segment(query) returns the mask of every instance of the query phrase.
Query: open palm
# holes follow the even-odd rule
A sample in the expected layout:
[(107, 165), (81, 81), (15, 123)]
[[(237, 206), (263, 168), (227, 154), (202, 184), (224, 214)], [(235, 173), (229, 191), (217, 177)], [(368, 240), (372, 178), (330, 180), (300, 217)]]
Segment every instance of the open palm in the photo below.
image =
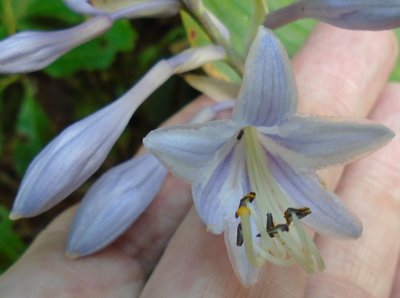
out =
[[(335, 189), (338, 194), (361, 219), (365, 228), (360, 239), (353, 241), (339, 240), (316, 235), (315, 240), (326, 263), (326, 271), (309, 276), (298, 267), (286, 268), (268, 264), (259, 282), (251, 288), (241, 286), (231, 268), (222, 237), (207, 232), (191, 205), (190, 186), (171, 175), (167, 178), (157, 198), (133, 226), (112, 245), (97, 254), (72, 261), (64, 256), (64, 248), (74, 209), (66, 211), (43, 231), (20, 260), (0, 278), (0, 297), (210, 297), (398, 297), (400, 290), (400, 270), (399, 266), (400, 238), (400, 141), (397, 136), (388, 146), (370, 156), (346, 167), (337, 167), (322, 171), (321, 176), (329, 188)], [(300, 96), (300, 112), (324, 115), (335, 115), (358, 118), (369, 118), (384, 124), (396, 132), (400, 133), (400, 84), (385, 85), (397, 56), (397, 43), (392, 32), (356, 32), (343, 30), (324, 25), (319, 25), (305, 46), (293, 60)], [(170, 122), (180, 122), (187, 119), (203, 106), (211, 104), (209, 99), (201, 98), (180, 112)]]

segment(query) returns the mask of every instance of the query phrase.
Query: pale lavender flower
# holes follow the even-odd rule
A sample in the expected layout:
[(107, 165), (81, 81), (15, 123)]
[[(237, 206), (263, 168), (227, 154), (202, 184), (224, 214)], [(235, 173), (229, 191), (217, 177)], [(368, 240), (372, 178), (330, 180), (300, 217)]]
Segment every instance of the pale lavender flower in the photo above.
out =
[[(74, 218), (67, 244), (67, 255), (71, 257), (84, 256), (98, 251), (106, 246), (127, 230), (152, 201), (159, 190), (168, 172), (161, 163), (149, 153), (131, 159), (108, 171), (101, 176), (85, 195)], [(214, 119), (220, 111), (231, 110), (233, 106), (233, 101), (226, 101), (203, 109), (191, 119), (190, 123), (197, 123)]]
[(42, 69), (70, 50), (102, 34), (112, 27), (113, 21), (123, 18), (136, 18), (154, 16), (162, 16), (176, 14), (180, 4), (175, 0), (158, 0), (136, 1), (127, 6), (108, 11), (95, 8), (86, 1), (66, 0), (65, 2), (69, 7), (82, 13), (95, 15), (96, 16), (79, 25), (68, 29), (52, 31), (26, 31), (12, 35), (0, 42), (0, 73), (13, 73), (30, 72)]
[[(298, 262), (308, 273), (323, 269), (323, 262), (316, 247), (297, 216), (293, 215), (290, 220), (284, 215), (288, 208), (308, 208), (312, 212), (301, 220), (319, 233), (354, 238), (360, 235), (362, 227), (360, 222), (331, 191), (325, 189), (315, 173), (315, 169), (350, 160), (383, 145), (393, 137), (393, 133), (383, 126), (365, 121), (359, 122), (338, 121), (334, 119), (296, 114), (298, 100), (294, 76), (287, 56), (283, 47), (270, 31), (260, 28), (247, 56), (243, 81), (233, 113), (232, 120), (223, 120), (194, 125), (178, 125), (153, 131), (144, 140), (145, 146), (175, 174), (191, 182), (195, 206), (201, 218), (211, 232), (218, 234), (224, 232), (229, 256), (236, 272), (243, 284), (248, 285), (255, 283), (262, 264), (266, 261), (285, 266)], [(248, 192), (256, 192), (255, 201), (249, 199), (241, 200)], [(269, 229), (281, 223), (287, 230)], [(272, 225), (268, 218), (275, 220)]]
[(384, 30), (396, 28), (400, 26), (400, 0), (383, 0), (379, 1), (373, 0), (301, 0), (268, 14), (264, 24), (268, 27), (272, 29), (278, 28), (284, 25), (302, 18), (313, 18), (333, 25), (339, 27), (355, 30)]
[(187, 50), (167, 60), (161, 60), (131, 89), (119, 99), (95, 113), (65, 129), (62, 133), (47, 145), (31, 163), (24, 177), (15, 201), (10, 217), (14, 219), (21, 217), (31, 217), (47, 210), (69, 195), (97, 170), (103, 162), (111, 148), (124, 129), (135, 110), (146, 98), (173, 74), (187, 71), (198, 67), (207, 62), (224, 58), (224, 50), (216, 45), (202, 48), (195, 48)]
[(96, 182), (86, 194), (81, 203), (75, 216), (67, 242), (67, 255), (71, 257), (84, 256), (95, 252), (103, 248), (113, 241), (127, 229), (133, 223), (152, 201), (159, 190), (165, 178), (167, 171), (163, 165), (155, 158), (148, 153), (127, 161), (103, 174)]
[(82, 14), (95, 15), (100, 15), (107, 14), (114, 20), (122, 18), (131, 18), (168, 16), (178, 13), (180, 5), (180, 2), (176, 0), (143, 0), (121, 1), (98, 2), (93, 1), (93, 3), (86, 0), (64, 0), (64, 2), (70, 9)]
[(5, 39), (0, 42), (0, 73), (14, 73), (29, 72), (41, 69), (47, 66), (64, 54), (73, 48), (102, 34), (112, 26), (112, 20), (107, 16), (98, 16), (87, 21), (75, 27), (68, 29), (49, 32), (33, 31), (27, 31), (15, 34)]

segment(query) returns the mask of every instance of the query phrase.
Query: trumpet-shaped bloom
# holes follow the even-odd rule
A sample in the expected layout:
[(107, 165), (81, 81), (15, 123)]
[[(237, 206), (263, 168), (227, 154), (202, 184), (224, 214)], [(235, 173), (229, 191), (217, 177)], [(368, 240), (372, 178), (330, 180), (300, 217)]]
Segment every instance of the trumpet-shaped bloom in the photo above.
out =
[(191, 182), (194, 202), (200, 217), (211, 232), (218, 234), (224, 231), (228, 252), (236, 273), (245, 285), (254, 284), (262, 264), (267, 261), (287, 267), (297, 261), (308, 273), (323, 269), (323, 263), (317, 249), (302, 225), (303, 221), (317, 232), (345, 237), (358, 237), (362, 229), (361, 223), (332, 192), (324, 188), (315, 173), (316, 169), (352, 159), (381, 146), (393, 137), (393, 133), (383, 126), (366, 122), (350, 122), (297, 114), (297, 93), (294, 78), (288, 58), (282, 46), (270, 31), (260, 27), (246, 60), (243, 81), (233, 113), (232, 119), (207, 122), (202, 124), (184, 125), (158, 129), (148, 134), (144, 140), (144, 145), (175, 174)]
[(102, 34), (112, 26), (112, 20), (107, 16), (98, 16), (87, 21), (75, 27), (68, 29), (49, 32), (33, 31), (28, 31), (15, 34), (5, 39), (0, 42), (0, 73), (12, 73), (29, 72), (41, 69), (47, 66), (61, 56), (73, 48), (81, 44)]
[(97, 251), (108, 245), (120, 235), (133, 223), (152, 201), (159, 190), (166, 175), (167, 171), (163, 165), (155, 158), (148, 153), (141, 156), (133, 158), (110, 170), (101, 176), (86, 194), (81, 203), (75, 216), (67, 244), (67, 255), (74, 257), (87, 255)]
[(384, 30), (400, 27), (400, 0), (384, 0), (380, 1), (372, 0), (301, 0), (273, 12), (267, 16), (265, 24), (268, 27), (273, 29), (302, 18), (313, 18), (333, 25), (339, 27), (355, 30)]
[(123, 18), (136, 18), (152, 16), (163, 16), (177, 13), (180, 4), (175, 0), (160, 0), (134, 1), (125, 6), (107, 10), (94, 7), (86, 1), (74, 0), (65, 0), (66, 5), (72, 9), (81, 13), (94, 15), (96, 16), (79, 25), (68, 29), (44, 32), (42, 31), (28, 31), (15, 34), (5, 39), (0, 42), (0, 73), (13, 73), (30, 72), (42, 69), (70, 50), (106, 32), (112, 25), (115, 20)]
[(96, 3), (95, 1), (92, 2), (84, 0), (64, 0), (64, 2), (70, 9), (82, 14), (95, 15), (102, 15), (107, 14), (114, 20), (122, 18), (129, 18), (166, 16), (177, 14), (180, 6), (180, 2), (176, 0), (146, 0), (118, 1), (100, 2)]
[(96, 171), (103, 162), (111, 148), (124, 129), (135, 110), (146, 98), (173, 74), (196, 68), (207, 62), (224, 58), (224, 51), (219, 47), (210, 46), (205, 48), (190, 49), (167, 60), (163, 60), (157, 63), (135, 86), (119, 99), (88, 117), (70, 126), (46, 146), (33, 161), (28, 168), (21, 185), (10, 216), (11, 218), (28, 217), (34, 216), (50, 208), (68, 196)]
[[(72, 225), (67, 244), (67, 255), (73, 257), (84, 256), (96, 252), (105, 247), (128, 229), (154, 199), (162, 184), (167, 173), (165, 168), (152, 154), (148, 153), (127, 161), (103, 174), (88, 191), (79, 206)], [(232, 109), (233, 101), (226, 101), (203, 109), (191, 119), (190, 124), (213, 120), (219, 112)]]

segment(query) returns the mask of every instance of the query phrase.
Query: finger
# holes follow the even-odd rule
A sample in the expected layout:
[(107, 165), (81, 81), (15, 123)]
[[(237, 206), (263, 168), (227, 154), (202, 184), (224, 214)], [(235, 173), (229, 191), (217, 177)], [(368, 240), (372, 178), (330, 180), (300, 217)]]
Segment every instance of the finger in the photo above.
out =
[[(216, 296), (220, 293), (238, 293), (244, 297), (248, 295), (265, 297), (272, 292), (271, 297), (302, 297), (305, 283), (304, 273), (297, 267), (289, 269), (268, 265), (260, 283), (248, 290), (241, 288), (234, 276), (226, 254), (222, 239), (205, 232), (195, 214), (191, 212), (175, 235), (157, 268), (145, 288), (143, 297), (154, 297), (162, 293), (164, 297), (173, 296), (185, 297), (189, 289), (193, 289), (191, 296), (205, 296), (204, 291)], [(336, 68), (335, 59), (340, 58), (342, 63), (358, 67), (367, 57), (372, 60), (377, 59), (382, 67), (377, 66), (371, 75), (370, 71), (364, 78), (363, 73), (349, 73), (349, 79), (355, 84), (363, 80), (372, 81), (372, 76), (376, 76), (375, 80), (382, 81), (379, 85), (375, 85), (374, 90), (379, 88), (387, 76), (394, 60), (395, 50), (392, 34), (387, 32), (380, 33), (360, 32), (346, 32), (344, 40), (338, 38), (343, 35), (343, 30), (324, 25), (320, 25), (316, 32), (317, 37), (311, 37), (304, 50), (295, 59), (295, 67), (296, 73), (299, 77), (299, 83), (302, 107), (307, 107), (306, 101), (311, 100), (316, 109), (307, 112), (318, 111), (325, 111), (327, 115), (335, 104), (337, 96), (342, 97), (347, 101), (354, 101), (354, 105), (360, 104), (360, 100), (351, 98), (350, 93), (343, 89), (339, 89), (336, 93), (329, 97), (330, 106), (318, 102), (318, 92), (315, 96), (311, 93), (304, 96), (306, 90), (312, 90), (313, 80), (307, 79), (307, 73), (312, 72), (317, 78), (318, 74), (317, 69), (309, 66), (308, 60), (313, 61), (312, 57), (325, 57), (318, 63), (323, 69)], [(374, 100), (368, 93), (372, 93), (369, 83), (356, 95), (370, 100), (363, 105), (364, 112), (357, 115), (361, 116), (367, 113)], [(319, 88), (329, 88), (340, 85), (336, 80), (342, 81), (341, 77), (335, 76), (331, 77), (325, 76), (326, 81), (320, 82)], [(375, 47), (370, 46), (370, 43), (382, 43), (382, 49), (378, 51)], [(212, 274), (208, 267), (209, 266), (218, 271), (218, 274)], [(359, 40), (358, 44), (354, 44), (354, 40)], [(350, 50), (354, 45), (357, 50)], [(345, 53), (338, 58), (338, 53)], [(192, 273), (196, 278), (191, 279)], [(381, 55), (383, 50), (386, 55)], [(323, 44), (317, 46), (317, 42)], [(324, 99), (328, 102), (328, 98)]]
[(110, 247), (93, 257), (82, 258), (77, 262), (65, 257), (64, 248), (66, 238), (75, 207), (64, 212), (43, 231), (19, 260), (5, 273), (0, 278), (1, 297), (61, 297), (115, 297), (135, 297), (143, 285), (143, 280), (137, 263), (129, 257), (121, 254), (119, 250)]
[(320, 24), (313, 33), (306, 44), (293, 60), (293, 64), (299, 89), (300, 107), (300, 112), (332, 116), (351, 116), (357, 118), (363, 118), (367, 115), (386, 82), (397, 59), (397, 39), (392, 31), (370, 32), (359, 32), (340, 29), (326, 24)]
[(398, 298), (398, 296), (400, 292), (400, 252), (398, 258), (397, 263), (395, 277), (394, 279), (390, 298)]
[[(324, 115), (363, 118), (367, 115), (385, 84), (397, 59), (398, 46), (397, 40), (392, 31), (376, 32), (358, 32), (340, 29), (322, 23), (316, 29), (305, 46), (293, 60), (299, 92), (300, 101), (299, 108), (301, 112)], [(333, 190), (341, 174), (343, 166), (336, 166), (319, 172), (320, 177)]]
[[(400, 191), (399, 187), (400, 183), (400, 140), (398, 135), (391, 143), (369, 157), (354, 163), (347, 167), (337, 188), (337, 192), (357, 215), (361, 218), (364, 228), (361, 238), (355, 241), (340, 241), (335, 239), (316, 236), (316, 242), (325, 260), (327, 271), (310, 278), (306, 297), (325, 297), (334, 292), (338, 297), (388, 297), (390, 293), (400, 249)], [(369, 117), (389, 127), (398, 134), (400, 133), (400, 85), (388, 85), (383, 92), (377, 104)]]

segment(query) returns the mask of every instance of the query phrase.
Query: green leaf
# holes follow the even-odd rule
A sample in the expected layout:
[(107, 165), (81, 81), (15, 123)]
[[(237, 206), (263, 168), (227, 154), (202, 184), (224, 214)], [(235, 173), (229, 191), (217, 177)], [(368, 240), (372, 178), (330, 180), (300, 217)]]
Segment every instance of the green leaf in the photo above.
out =
[[(390, 79), (391, 81), (395, 81), (399, 82), (400, 80), (400, 60), (398, 59), (396, 64), (392, 72)], [(400, 41), (400, 29), (396, 29), (395, 31), (397, 38), (398, 41)]]
[[(181, 11), (181, 17), (187, 36), (189, 43), (192, 47), (198, 47), (205, 46), (213, 44), (210, 38), (207, 34), (201, 27), (190, 15), (183, 11)], [(221, 61), (206, 64), (203, 68), (206, 73), (210, 76), (215, 78), (224, 80), (235, 83), (239, 83), (241, 80), (240, 76), (226, 63)]]
[(204, 6), (212, 12), (217, 19), (223, 23), (230, 33), (230, 44), (243, 59), (246, 57), (248, 49), (254, 37), (258, 27), (262, 22), (264, 18), (264, 9), (261, 4), (260, 0), (221, 0), (217, 1), (213, 0), (204, 0)]
[(13, 230), (13, 222), (9, 220), (8, 216), (10, 211), (2, 205), (0, 205), (0, 274), (4, 271), (21, 255), (25, 248), (25, 246), (22, 240)]
[(123, 52), (132, 50), (137, 38), (137, 34), (128, 21), (120, 21), (115, 23), (111, 30), (105, 34), (76, 48), (65, 54), (44, 70), (45, 73), (57, 78), (69, 76), (81, 70), (93, 71), (94, 70), (105, 70), (112, 64), (115, 59), (118, 52), (121, 51)]
[(30, 89), (28, 90), (20, 108), (17, 120), (16, 131), (17, 137), (13, 149), (13, 154), (14, 164), (19, 174), (24, 173), (28, 165), (36, 154), (41, 150), (50, 138), (52, 131), (50, 121), (40, 106), (35, 100)]

